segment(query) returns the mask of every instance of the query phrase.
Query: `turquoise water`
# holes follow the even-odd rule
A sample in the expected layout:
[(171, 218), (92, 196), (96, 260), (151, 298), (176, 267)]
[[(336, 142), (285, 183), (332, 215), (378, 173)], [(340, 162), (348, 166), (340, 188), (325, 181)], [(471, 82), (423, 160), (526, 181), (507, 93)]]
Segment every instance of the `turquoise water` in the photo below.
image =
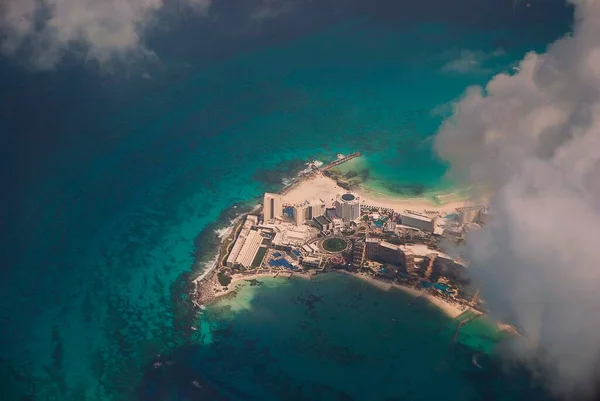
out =
[[(398, 290), (384, 292), (358, 279), (334, 273), (306, 279), (259, 279), (258, 285), (244, 284), (237, 294), (212, 302), (200, 315), (194, 348), (190, 347), (185, 358), (175, 355), (164, 355), (161, 359), (163, 366), (149, 370), (156, 377), (164, 378), (166, 391), (174, 391), (175, 383), (166, 378), (179, 373), (186, 378), (176, 385), (200, 396), (213, 391), (232, 400), (399, 400), (403, 399), (436, 400), (441, 396), (449, 400), (471, 400), (492, 396), (499, 400), (526, 399), (534, 394), (524, 387), (519, 395), (501, 388), (503, 382), (514, 379), (508, 375), (498, 375), (499, 369), (492, 360), (485, 360), (483, 370), (472, 365), (472, 355), (479, 352), (492, 352), (490, 346), (503, 336), (489, 323), (467, 325), (455, 345), (452, 341), (457, 323), (425, 300), (417, 299)], [(193, 381), (206, 384), (207, 388), (195, 389)], [(480, 391), (484, 386), (490, 386), (489, 392)]]
[[(431, 137), (445, 113), (443, 105), (460, 94), (467, 85), (485, 82), (494, 72), (506, 69), (528, 49), (539, 48), (565, 30), (564, 22), (551, 29), (546, 27), (474, 26), (467, 30), (462, 22), (425, 19), (407, 24), (382, 17), (350, 18), (278, 43), (242, 49), (225, 57), (194, 65), (195, 55), (189, 55), (187, 67), (172, 54), (163, 56), (163, 70), (152, 71), (153, 79), (105, 77), (70, 69), (34, 75), (3, 64), (2, 135), (2, 178), (6, 194), (1, 208), (3, 265), (0, 341), (5, 399), (74, 400), (168, 399), (167, 394), (148, 396), (145, 378), (154, 378), (153, 360), (172, 355), (180, 367), (189, 355), (192, 376), (200, 364), (216, 392), (228, 391), (241, 399), (276, 399), (278, 379), (298, 389), (297, 379), (331, 392), (362, 397), (368, 392), (352, 380), (345, 389), (344, 371), (334, 372), (340, 360), (356, 366), (360, 360), (374, 362), (379, 375), (356, 368), (381, 388), (376, 397), (391, 396), (389, 368), (401, 383), (412, 380), (410, 399), (419, 399), (421, 383), (437, 354), (451, 390), (463, 386), (469, 395), (477, 385), (452, 372), (454, 363), (441, 339), (441, 317), (432, 308), (403, 309), (403, 314), (422, 313), (420, 319), (397, 320), (398, 328), (389, 323), (404, 300), (362, 289), (364, 307), (353, 302), (354, 292), (338, 293), (339, 304), (328, 302), (326, 332), (308, 326), (309, 335), (322, 337), (322, 346), (301, 342), (296, 332), (304, 304), (293, 306), (281, 328), (299, 352), (281, 354), (266, 368), (256, 364), (256, 397), (245, 383), (238, 387), (223, 382), (248, 373), (248, 359), (238, 337), (214, 335), (214, 345), (202, 345), (194, 328), (197, 315), (186, 296), (191, 278), (213, 257), (218, 241), (214, 232), (257, 202), (263, 191), (280, 189), (283, 179), (293, 177), (308, 159), (332, 160), (338, 152), (364, 151), (369, 175), (398, 194), (447, 187), (442, 178), (445, 168), (431, 151)], [(486, 69), (464, 75), (442, 71), (465, 48), (491, 54), (500, 46), (506, 53), (484, 62)], [(400, 360), (386, 361), (386, 352), (407, 352), (402, 344), (378, 341), (381, 333), (397, 336), (407, 335), (423, 361), (415, 367), (423, 377), (416, 377)], [(315, 380), (310, 360), (300, 360), (331, 343), (333, 336), (346, 340), (331, 358), (328, 380)], [(236, 330), (258, 333), (257, 313), (247, 309), (225, 314)], [(336, 325), (330, 316), (348, 319), (350, 310), (368, 307), (358, 335)], [(270, 304), (283, 293), (261, 287), (255, 298), (265, 297), (264, 313), (281, 313)], [(272, 325), (264, 340), (285, 342)], [(368, 298), (392, 297), (376, 307)], [(171, 399), (200, 399), (192, 394), (172, 395)], [(322, 284), (321, 291), (337, 291), (337, 284)], [(173, 383), (166, 375), (165, 389)]]

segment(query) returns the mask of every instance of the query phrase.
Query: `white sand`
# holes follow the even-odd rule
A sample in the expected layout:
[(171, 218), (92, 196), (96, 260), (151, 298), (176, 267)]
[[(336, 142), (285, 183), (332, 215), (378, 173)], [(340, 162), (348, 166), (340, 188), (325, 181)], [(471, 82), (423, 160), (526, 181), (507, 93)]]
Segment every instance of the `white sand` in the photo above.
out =
[[(220, 285), (217, 279), (213, 284), (213, 289), (214, 298), (222, 297), (236, 290), (248, 280), (258, 279), (268, 277), (274, 278), (276, 276), (282, 279), (288, 279), (290, 276), (290, 272), (286, 271), (280, 271), (278, 276), (276, 271), (271, 271), (269, 272), (262, 272), (251, 274), (235, 274), (231, 276), (232, 280), (226, 288)], [(298, 278), (310, 279), (310, 275), (306, 274), (307, 273), (294, 272), (293, 277)]]
[[(447, 194), (439, 197), (445, 202), (440, 205), (436, 204), (429, 200), (424, 198), (395, 198), (372, 192), (360, 188), (354, 192), (363, 199), (361, 203), (379, 207), (390, 208), (397, 212), (407, 209), (418, 211), (434, 211), (442, 213), (450, 213), (454, 212), (456, 208), (465, 206), (466, 202), (460, 199), (454, 194)], [(285, 195), (284, 197), (286, 201), (292, 204), (298, 203), (306, 200), (321, 199), (325, 202), (328, 207), (332, 205), (335, 198), (339, 193), (346, 192), (346, 190), (337, 185), (336, 181), (319, 173), (315, 177), (304, 181)]]

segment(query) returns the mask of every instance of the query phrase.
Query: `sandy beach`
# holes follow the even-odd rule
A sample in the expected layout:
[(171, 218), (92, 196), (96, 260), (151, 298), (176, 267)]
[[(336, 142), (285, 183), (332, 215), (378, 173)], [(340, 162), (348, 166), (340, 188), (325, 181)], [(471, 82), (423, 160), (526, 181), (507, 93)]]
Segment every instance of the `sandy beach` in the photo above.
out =
[[(283, 272), (272, 271), (268, 272), (262, 272), (247, 274), (235, 274), (231, 276), (231, 282), (225, 287), (220, 284), (216, 273), (205, 281), (196, 283), (199, 287), (196, 295), (198, 304), (202, 304), (209, 301), (222, 297), (235, 291), (248, 280), (258, 279), (268, 277), (274, 278), (289, 279), (291, 272)], [(297, 278), (310, 279), (310, 275), (306, 273), (294, 272), (293, 277)]]
[[(418, 211), (434, 211), (440, 213), (452, 213), (457, 208), (465, 206), (466, 202), (464, 199), (460, 199), (456, 194), (447, 194), (439, 197), (445, 203), (437, 204), (425, 198), (398, 198), (372, 193), (362, 188), (357, 188), (354, 192), (362, 198), (364, 204), (378, 207), (389, 208), (397, 212), (407, 209)], [(331, 205), (338, 194), (347, 191), (337, 184), (335, 180), (326, 176), (321, 173), (316, 173), (314, 178), (307, 179), (288, 192), (285, 196), (286, 201), (292, 204), (298, 203), (306, 200), (321, 199), (326, 202), (327, 207)]]

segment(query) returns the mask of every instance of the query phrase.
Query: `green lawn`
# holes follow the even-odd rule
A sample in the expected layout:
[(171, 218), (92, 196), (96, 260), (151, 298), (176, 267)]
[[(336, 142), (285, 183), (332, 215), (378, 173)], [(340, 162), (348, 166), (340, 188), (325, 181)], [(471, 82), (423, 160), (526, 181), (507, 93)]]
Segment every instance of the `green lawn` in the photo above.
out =
[(259, 267), (261, 264), (267, 251), (267, 247), (260, 247), (251, 265), (253, 267)]
[(323, 241), (322, 244), (323, 249), (330, 252), (340, 252), (346, 249), (348, 245), (347, 244), (345, 240), (340, 238), (328, 238)]

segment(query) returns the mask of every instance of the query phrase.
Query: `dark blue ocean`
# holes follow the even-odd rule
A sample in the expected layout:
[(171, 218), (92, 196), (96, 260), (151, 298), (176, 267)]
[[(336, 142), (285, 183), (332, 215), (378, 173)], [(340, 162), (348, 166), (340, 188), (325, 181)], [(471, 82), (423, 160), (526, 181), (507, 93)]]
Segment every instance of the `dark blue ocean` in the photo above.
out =
[[(210, 306), (200, 315), (187, 299), (190, 282), (214, 255), (218, 242), (215, 231), (228, 225), (233, 217), (257, 203), (264, 190), (277, 190), (312, 159), (330, 161), (338, 153), (362, 151), (374, 185), (400, 196), (419, 195), (453, 185), (444, 179), (445, 167), (432, 152), (431, 139), (443, 118), (452, 112), (447, 105), (470, 85), (486, 83), (495, 73), (506, 72), (528, 51), (539, 50), (569, 30), (573, 12), (560, 1), (538, 0), (513, 12), (513, 0), (342, 1), (307, 1), (268, 21), (251, 21), (247, 14), (252, 2), (215, 2), (211, 18), (199, 19), (172, 14), (165, 16), (166, 29), (152, 31), (145, 39), (160, 58), (107, 72), (68, 59), (54, 71), (32, 71), (14, 59), (0, 58), (0, 177), (1, 181), (0, 376), (3, 400), (389, 400), (528, 400), (546, 397), (520, 368), (505, 372), (492, 349), (499, 339), (476, 326), (467, 328), (458, 345), (450, 347), (454, 324), (429, 305), (407, 305), (410, 299), (402, 293), (383, 293), (346, 277), (326, 276), (313, 283), (294, 280), (279, 286), (268, 282)], [(482, 371), (473, 371), (470, 358), (475, 351), (489, 353)]]

